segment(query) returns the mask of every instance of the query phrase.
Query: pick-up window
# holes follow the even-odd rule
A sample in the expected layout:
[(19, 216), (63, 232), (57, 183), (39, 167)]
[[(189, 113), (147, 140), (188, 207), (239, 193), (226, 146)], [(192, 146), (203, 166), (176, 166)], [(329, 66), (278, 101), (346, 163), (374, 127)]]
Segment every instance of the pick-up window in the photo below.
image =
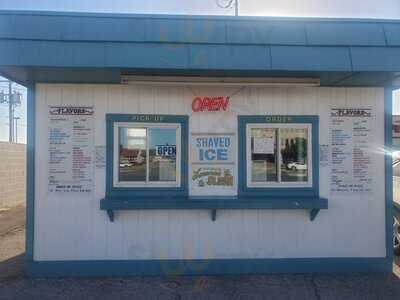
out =
[(179, 124), (123, 123), (114, 123), (114, 186), (132, 187), (149, 186), (175, 187), (179, 186), (180, 162), (180, 135), (181, 128)]

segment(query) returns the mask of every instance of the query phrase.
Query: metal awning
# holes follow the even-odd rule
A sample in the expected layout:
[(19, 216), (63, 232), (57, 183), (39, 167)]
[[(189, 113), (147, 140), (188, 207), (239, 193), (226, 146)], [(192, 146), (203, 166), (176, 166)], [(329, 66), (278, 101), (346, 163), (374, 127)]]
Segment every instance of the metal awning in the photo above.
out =
[(395, 84), (400, 73), (400, 21), (386, 20), (295, 18), (149, 15), (2, 11), (0, 15), (0, 73), (20, 83), (39, 82), (101, 82), (114, 83), (121, 82), (121, 75), (139, 75), (259, 77), (305, 77), (320, 78), (322, 86), (389, 86)]

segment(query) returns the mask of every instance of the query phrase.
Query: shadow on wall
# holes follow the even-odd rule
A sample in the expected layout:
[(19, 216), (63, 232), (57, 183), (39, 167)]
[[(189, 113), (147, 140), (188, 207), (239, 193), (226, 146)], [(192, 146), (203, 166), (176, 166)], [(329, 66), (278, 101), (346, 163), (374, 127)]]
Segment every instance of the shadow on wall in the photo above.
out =
[(20, 205), (25, 205), (26, 177), (26, 144), (13, 144), (2, 142), (0, 142), (0, 209)]

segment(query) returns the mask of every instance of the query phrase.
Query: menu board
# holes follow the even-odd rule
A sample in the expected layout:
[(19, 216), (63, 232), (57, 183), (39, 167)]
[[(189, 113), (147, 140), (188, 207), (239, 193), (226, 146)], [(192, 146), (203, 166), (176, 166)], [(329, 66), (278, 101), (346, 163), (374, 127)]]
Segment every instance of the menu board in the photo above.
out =
[(372, 110), (369, 108), (331, 108), (331, 193), (347, 194), (354, 193), (369, 193), (372, 189), (372, 168), (371, 164), (372, 160), (370, 146), (372, 139)]
[(216, 134), (212, 133), (208, 134), (196, 133), (191, 133), (191, 150), (190, 154), (191, 168), (191, 190), (193, 195), (216, 195), (235, 194), (234, 181), (235, 167), (234, 146), (234, 134)]
[(55, 192), (67, 193), (71, 192), (76, 193), (88, 193), (92, 191), (93, 179), (93, 155), (94, 151), (93, 140), (93, 115), (94, 111), (93, 107), (85, 107), (81, 106), (77, 107), (67, 106), (50, 106), (48, 112), (49, 125), (48, 130), (48, 191), (52, 193)]

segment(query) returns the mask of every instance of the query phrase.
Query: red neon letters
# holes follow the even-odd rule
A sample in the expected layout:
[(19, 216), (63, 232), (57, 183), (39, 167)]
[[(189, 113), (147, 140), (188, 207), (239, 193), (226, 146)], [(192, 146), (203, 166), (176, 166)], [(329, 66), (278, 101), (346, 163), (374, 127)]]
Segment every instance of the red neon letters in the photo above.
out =
[(192, 108), (193, 112), (210, 111), (221, 111), (221, 110), (225, 111), (228, 109), (229, 101), (229, 97), (219, 96), (217, 97), (195, 97), (192, 102)]

